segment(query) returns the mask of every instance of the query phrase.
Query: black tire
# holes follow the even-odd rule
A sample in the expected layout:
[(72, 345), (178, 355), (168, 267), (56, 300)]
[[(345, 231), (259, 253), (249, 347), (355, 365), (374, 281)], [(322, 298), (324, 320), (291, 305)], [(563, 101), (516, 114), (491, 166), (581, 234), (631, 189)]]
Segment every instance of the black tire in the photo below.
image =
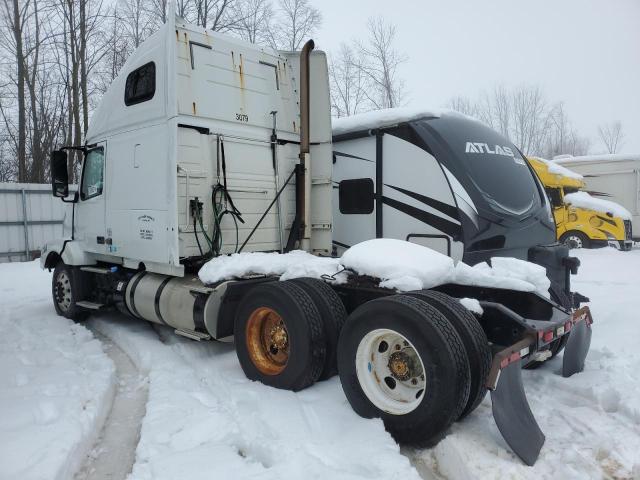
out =
[(346, 320), (347, 314), (343, 303), (338, 295), (331, 287), (321, 280), (313, 278), (297, 278), (289, 281), (301, 286), (314, 302), (322, 319), (323, 327), (326, 343), (326, 356), (324, 365), (319, 380), (325, 380), (330, 378), (337, 374), (337, 346), (340, 332)]
[[(560, 238), (560, 242), (567, 245), (570, 248), (590, 248), (590, 241), (588, 237), (584, 233), (577, 231), (570, 231), (564, 233)], [(574, 238), (579, 240), (580, 245), (576, 244), (578, 243), (574, 241)]]
[(81, 273), (78, 269), (68, 265), (60, 261), (55, 267), (52, 278), (52, 297), (55, 309), (57, 314), (75, 321), (82, 321), (88, 318), (89, 312), (76, 304), (83, 299), (85, 286)]
[[(338, 366), (341, 383), (346, 396), (355, 412), (366, 418), (382, 418), (386, 428), (398, 442), (420, 446), (430, 446), (438, 442), (452, 423), (458, 418), (468, 399), (470, 386), (469, 361), (462, 341), (454, 328), (438, 310), (420, 299), (401, 295), (395, 295), (370, 301), (360, 306), (349, 316), (341, 333), (338, 348)], [(357, 375), (356, 358), (358, 347), (367, 334), (378, 329), (389, 329), (408, 339), (424, 365), (425, 387), (421, 401), (413, 410), (403, 414), (388, 413), (374, 405), (364, 392)]]
[[(261, 382), (272, 387), (295, 391), (302, 390), (317, 381), (324, 365), (326, 354), (326, 345), (321, 317), (311, 297), (299, 286), (290, 282), (279, 282), (275, 281), (258, 285), (247, 293), (235, 316), (234, 329), (236, 352), (241, 366), (247, 378)], [(257, 367), (252, 360), (248, 344), (247, 329), (251, 316), (260, 309), (269, 309), (281, 317), (286, 327), (288, 347), (287, 361), (279, 372), (266, 374)]]
[(455, 329), (462, 341), (468, 356), (470, 369), (470, 391), (469, 398), (459, 418), (463, 418), (473, 411), (482, 401), (487, 393), (486, 382), (492, 362), (492, 356), (488, 340), (484, 331), (475, 316), (456, 299), (438, 291), (424, 290), (422, 291), (408, 292), (407, 295), (419, 298), (434, 307), (443, 314)]

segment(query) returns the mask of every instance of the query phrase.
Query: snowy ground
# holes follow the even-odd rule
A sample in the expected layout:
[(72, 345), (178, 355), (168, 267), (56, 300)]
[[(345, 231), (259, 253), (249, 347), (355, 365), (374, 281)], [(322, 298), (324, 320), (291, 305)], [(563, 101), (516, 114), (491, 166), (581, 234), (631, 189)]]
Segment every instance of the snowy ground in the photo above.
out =
[(0, 264), (0, 479), (68, 479), (79, 468), (98, 435), (98, 431), (109, 411), (114, 392), (114, 366), (90, 331), (66, 319), (56, 316), (50, 299), (51, 283), (50, 274), (40, 271), (37, 262), (20, 264), (12, 263)]
[(640, 322), (638, 316), (638, 302), (640, 298), (640, 250), (620, 252), (612, 249), (572, 251), (582, 262), (578, 277), (573, 280), (573, 289), (591, 298), (590, 305), (594, 319), (592, 342), (584, 372), (567, 379), (561, 377), (561, 356), (548, 362), (536, 371), (523, 371), (525, 389), (533, 412), (547, 438), (535, 467), (527, 467), (513, 459), (491, 418), (491, 406), (488, 397), (473, 415), (454, 426), (453, 432), (432, 450), (411, 453), (415, 461), (434, 468), (445, 478), (465, 479), (474, 478), (546, 478), (563, 479), (640, 478)]
[[(418, 478), (419, 474), (427, 478), (640, 478), (640, 350), (640, 326), (635, 309), (640, 295), (640, 250), (623, 252), (609, 249), (577, 252), (583, 264), (574, 288), (593, 299), (591, 305), (595, 320), (592, 346), (584, 372), (566, 380), (559, 375), (561, 359), (550, 361), (539, 370), (522, 372), (532, 409), (548, 439), (535, 467), (526, 467), (509, 452), (492, 421), (488, 397), (471, 417), (455, 425), (451, 432), (434, 450), (400, 450), (377, 420), (361, 420), (350, 409), (336, 377), (297, 394), (268, 388), (245, 379), (230, 345), (198, 343), (175, 336), (169, 329), (159, 328), (115, 314), (103, 315), (81, 327), (55, 315), (50, 298), (50, 273), (39, 271), (36, 263), (0, 265), (0, 479), (68, 478), (85, 463), (87, 454), (104, 451), (101, 428), (108, 415), (117, 382), (113, 363), (90, 332), (97, 332), (115, 343), (147, 379), (148, 397), (141, 425), (132, 420), (128, 434), (141, 432), (133, 463), (126, 468), (134, 479), (221, 478)], [(113, 465), (128, 463), (112, 450)]]

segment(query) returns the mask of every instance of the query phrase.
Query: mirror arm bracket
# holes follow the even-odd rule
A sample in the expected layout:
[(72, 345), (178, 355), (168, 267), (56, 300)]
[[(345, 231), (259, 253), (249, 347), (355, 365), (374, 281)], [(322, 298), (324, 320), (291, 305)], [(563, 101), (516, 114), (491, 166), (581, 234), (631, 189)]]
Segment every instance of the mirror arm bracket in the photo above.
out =
[(70, 200), (64, 199), (66, 198), (61, 198), (61, 201), (65, 203), (74, 203), (72, 204), (78, 203), (79, 198), (79, 194), (77, 190), (75, 191), (74, 192), (72, 197)]

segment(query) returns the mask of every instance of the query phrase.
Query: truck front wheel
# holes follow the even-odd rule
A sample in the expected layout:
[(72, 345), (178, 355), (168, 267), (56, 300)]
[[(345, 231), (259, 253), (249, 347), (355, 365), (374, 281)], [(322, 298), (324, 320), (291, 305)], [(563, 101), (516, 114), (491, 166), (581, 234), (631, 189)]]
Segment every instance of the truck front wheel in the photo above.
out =
[(574, 249), (585, 248), (589, 248), (590, 244), (589, 239), (584, 233), (576, 231), (571, 231), (561, 235), (560, 242), (565, 244), (570, 248), (576, 248)]
[(57, 314), (76, 321), (80, 321), (87, 318), (88, 312), (77, 305), (77, 302), (82, 299), (83, 286), (77, 270), (61, 261), (56, 266), (53, 273), (52, 282), (52, 294), (54, 306)]

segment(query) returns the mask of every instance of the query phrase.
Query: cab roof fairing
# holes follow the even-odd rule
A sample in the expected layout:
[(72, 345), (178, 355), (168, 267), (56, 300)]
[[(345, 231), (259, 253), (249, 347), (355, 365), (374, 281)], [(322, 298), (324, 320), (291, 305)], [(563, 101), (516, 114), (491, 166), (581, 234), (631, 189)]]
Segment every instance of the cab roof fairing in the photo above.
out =
[[(261, 47), (188, 23), (179, 16), (169, 16), (167, 23), (163, 25), (136, 48), (129, 57), (102, 97), (100, 103), (91, 116), (85, 139), (86, 144), (95, 143), (114, 133), (132, 129), (140, 125), (158, 121), (168, 120), (178, 116), (178, 107), (176, 97), (176, 45), (175, 36), (178, 29), (190, 33), (203, 35), (223, 41), (227, 44), (236, 44), (240, 46), (250, 46), (255, 49), (286, 61), (288, 52), (279, 52), (268, 47)], [(145, 63), (162, 58), (164, 65), (156, 65), (158, 83), (155, 95), (163, 95), (162, 106), (161, 104), (153, 116), (148, 113), (137, 115), (130, 109), (125, 109), (124, 98), (124, 88), (128, 74)]]

